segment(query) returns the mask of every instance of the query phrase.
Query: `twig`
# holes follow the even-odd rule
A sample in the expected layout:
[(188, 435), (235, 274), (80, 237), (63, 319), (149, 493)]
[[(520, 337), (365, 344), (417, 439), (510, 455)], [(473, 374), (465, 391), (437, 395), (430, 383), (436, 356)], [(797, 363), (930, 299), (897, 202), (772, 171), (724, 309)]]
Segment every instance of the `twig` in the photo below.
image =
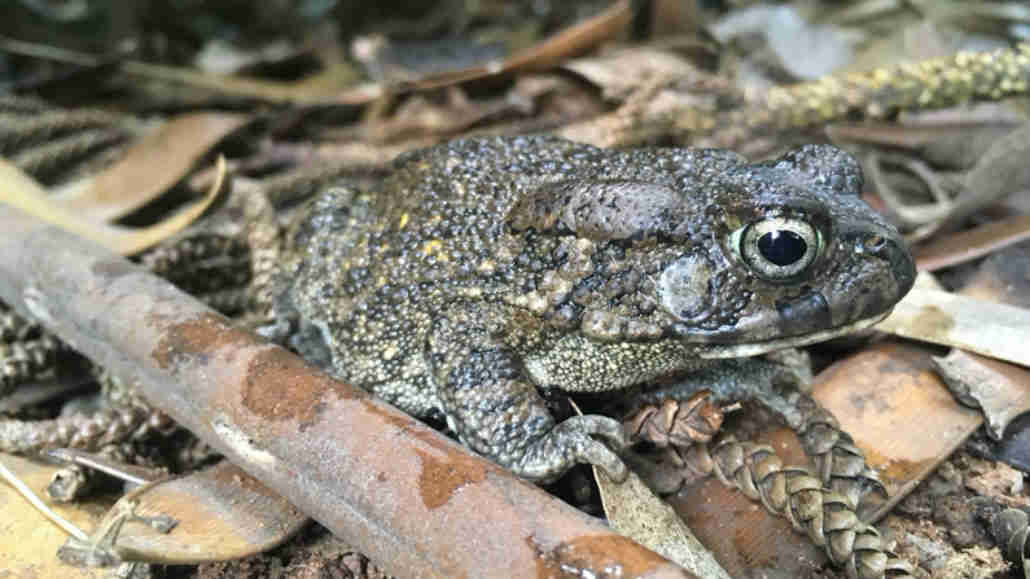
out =
[(67, 533), (72, 536), (81, 541), (89, 541), (89, 535), (61, 516), (48, 507), (37, 495), (0, 461), (0, 477), (13, 487), (31, 504), (45, 516)]

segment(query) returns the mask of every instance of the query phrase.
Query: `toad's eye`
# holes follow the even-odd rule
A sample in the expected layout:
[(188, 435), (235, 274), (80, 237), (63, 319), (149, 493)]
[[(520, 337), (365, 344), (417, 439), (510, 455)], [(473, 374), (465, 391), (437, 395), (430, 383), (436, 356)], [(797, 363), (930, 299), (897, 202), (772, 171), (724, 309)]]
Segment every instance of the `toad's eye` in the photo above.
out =
[(734, 234), (733, 244), (739, 252), (740, 256), (760, 277), (773, 281), (784, 281), (798, 276), (814, 261), (821, 248), (821, 238), (817, 230), (807, 222), (791, 218), (775, 217), (749, 224)]

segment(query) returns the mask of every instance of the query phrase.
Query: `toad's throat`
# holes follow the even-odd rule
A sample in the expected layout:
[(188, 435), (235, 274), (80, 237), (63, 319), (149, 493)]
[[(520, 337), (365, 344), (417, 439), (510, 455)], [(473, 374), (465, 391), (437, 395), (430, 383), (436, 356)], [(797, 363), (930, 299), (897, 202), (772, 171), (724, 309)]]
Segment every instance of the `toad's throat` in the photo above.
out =
[(890, 314), (891, 310), (847, 324), (828, 329), (799, 336), (794, 336), (747, 343), (716, 345), (718, 344), (707, 345), (698, 351), (697, 355), (702, 358), (713, 359), (738, 358), (754, 356), (786, 348), (803, 346), (821, 342), (876, 325), (883, 320)]

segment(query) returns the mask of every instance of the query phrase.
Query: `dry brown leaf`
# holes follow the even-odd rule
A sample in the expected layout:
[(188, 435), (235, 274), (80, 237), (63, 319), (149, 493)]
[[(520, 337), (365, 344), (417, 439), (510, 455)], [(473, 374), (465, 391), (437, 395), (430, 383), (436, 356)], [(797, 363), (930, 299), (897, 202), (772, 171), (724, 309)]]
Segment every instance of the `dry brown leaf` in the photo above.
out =
[(632, 17), (631, 1), (618, 0), (605, 10), (595, 16), (561, 31), (535, 46), (522, 51), (499, 63), (491, 63), (481, 66), (430, 75), (410, 84), (405, 83), (405, 87), (414, 90), (430, 90), (485, 78), (545, 70), (552, 68), (568, 58), (585, 53), (603, 42), (614, 38), (627, 29)]
[(100, 173), (72, 183), (54, 192), (57, 200), (83, 218), (98, 222), (115, 220), (139, 208), (158, 197), (180, 181), (211, 148), (226, 136), (247, 123), (252, 118), (248, 115), (215, 112), (185, 114), (170, 120), (157, 130), (132, 146), (120, 162)]
[(638, 89), (642, 83), (654, 79), (688, 79), (698, 76), (698, 68), (684, 57), (672, 51), (648, 46), (638, 46), (607, 53), (600, 56), (576, 59), (563, 64), (561, 68), (574, 72), (602, 89), (606, 99), (623, 99)]
[[(169, 564), (187, 564), (234, 559), (258, 553), (278, 545), (296, 533), (309, 519), (283, 498), (228, 461), (223, 461), (213, 467), (186, 476), (159, 481), (142, 486), (126, 494), (104, 517), (101, 526), (129, 513), (141, 518), (131, 518), (124, 523), (112, 547), (123, 560), (153, 562)], [(174, 528), (167, 532), (156, 529), (145, 521), (153, 517), (171, 517), (175, 522)]]
[(916, 255), (917, 270), (931, 271), (952, 266), (981, 257), (1008, 246), (1030, 239), (1030, 215), (1021, 215), (989, 223), (971, 229), (942, 236), (918, 248)]
[(156, 244), (187, 227), (208, 209), (227, 189), (226, 167), (224, 159), (219, 157), (217, 164), (217, 177), (206, 195), (201, 199), (188, 205), (173, 215), (156, 224), (141, 228), (130, 228), (99, 223), (84, 219), (74, 211), (52, 200), (40, 184), (6, 160), (0, 159), (0, 201), (33, 215), (38, 218), (124, 255), (132, 255)]

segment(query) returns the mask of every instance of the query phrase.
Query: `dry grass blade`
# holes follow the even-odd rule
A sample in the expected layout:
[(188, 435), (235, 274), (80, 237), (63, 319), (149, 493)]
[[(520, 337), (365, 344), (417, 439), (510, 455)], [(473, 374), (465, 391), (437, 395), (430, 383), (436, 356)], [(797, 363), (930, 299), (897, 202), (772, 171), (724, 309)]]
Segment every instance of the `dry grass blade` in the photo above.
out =
[(46, 190), (34, 180), (9, 162), (0, 160), (0, 202), (10, 205), (82, 237), (86, 238), (122, 255), (131, 255), (153, 246), (188, 226), (210, 208), (228, 189), (227, 171), (224, 159), (219, 157), (217, 164), (216, 178), (210, 189), (202, 199), (192, 203), (159, 223), (144, 228), (131, 228), (109, 225), (84, 219), (78, 212), (52, 200)]
[(226, 136), (249, 122), (251, 116), (219, 112), (186, 114), (173, 119), (131, 147), (121, 161), (101, 173), (72, 183), (55, 191), (55, 196), (66, 207), (88, 219), (99, 222), (115, 220), (139, 208), (158, 197), (181, 180), (211, 148)]
[(81, 540), (85, 540), (87, 537), (83, 531), (63, 517), (52, 510), (23, 482), (0, 460), (0, 477), (19, 492), (30, 504), (68, 534)]

